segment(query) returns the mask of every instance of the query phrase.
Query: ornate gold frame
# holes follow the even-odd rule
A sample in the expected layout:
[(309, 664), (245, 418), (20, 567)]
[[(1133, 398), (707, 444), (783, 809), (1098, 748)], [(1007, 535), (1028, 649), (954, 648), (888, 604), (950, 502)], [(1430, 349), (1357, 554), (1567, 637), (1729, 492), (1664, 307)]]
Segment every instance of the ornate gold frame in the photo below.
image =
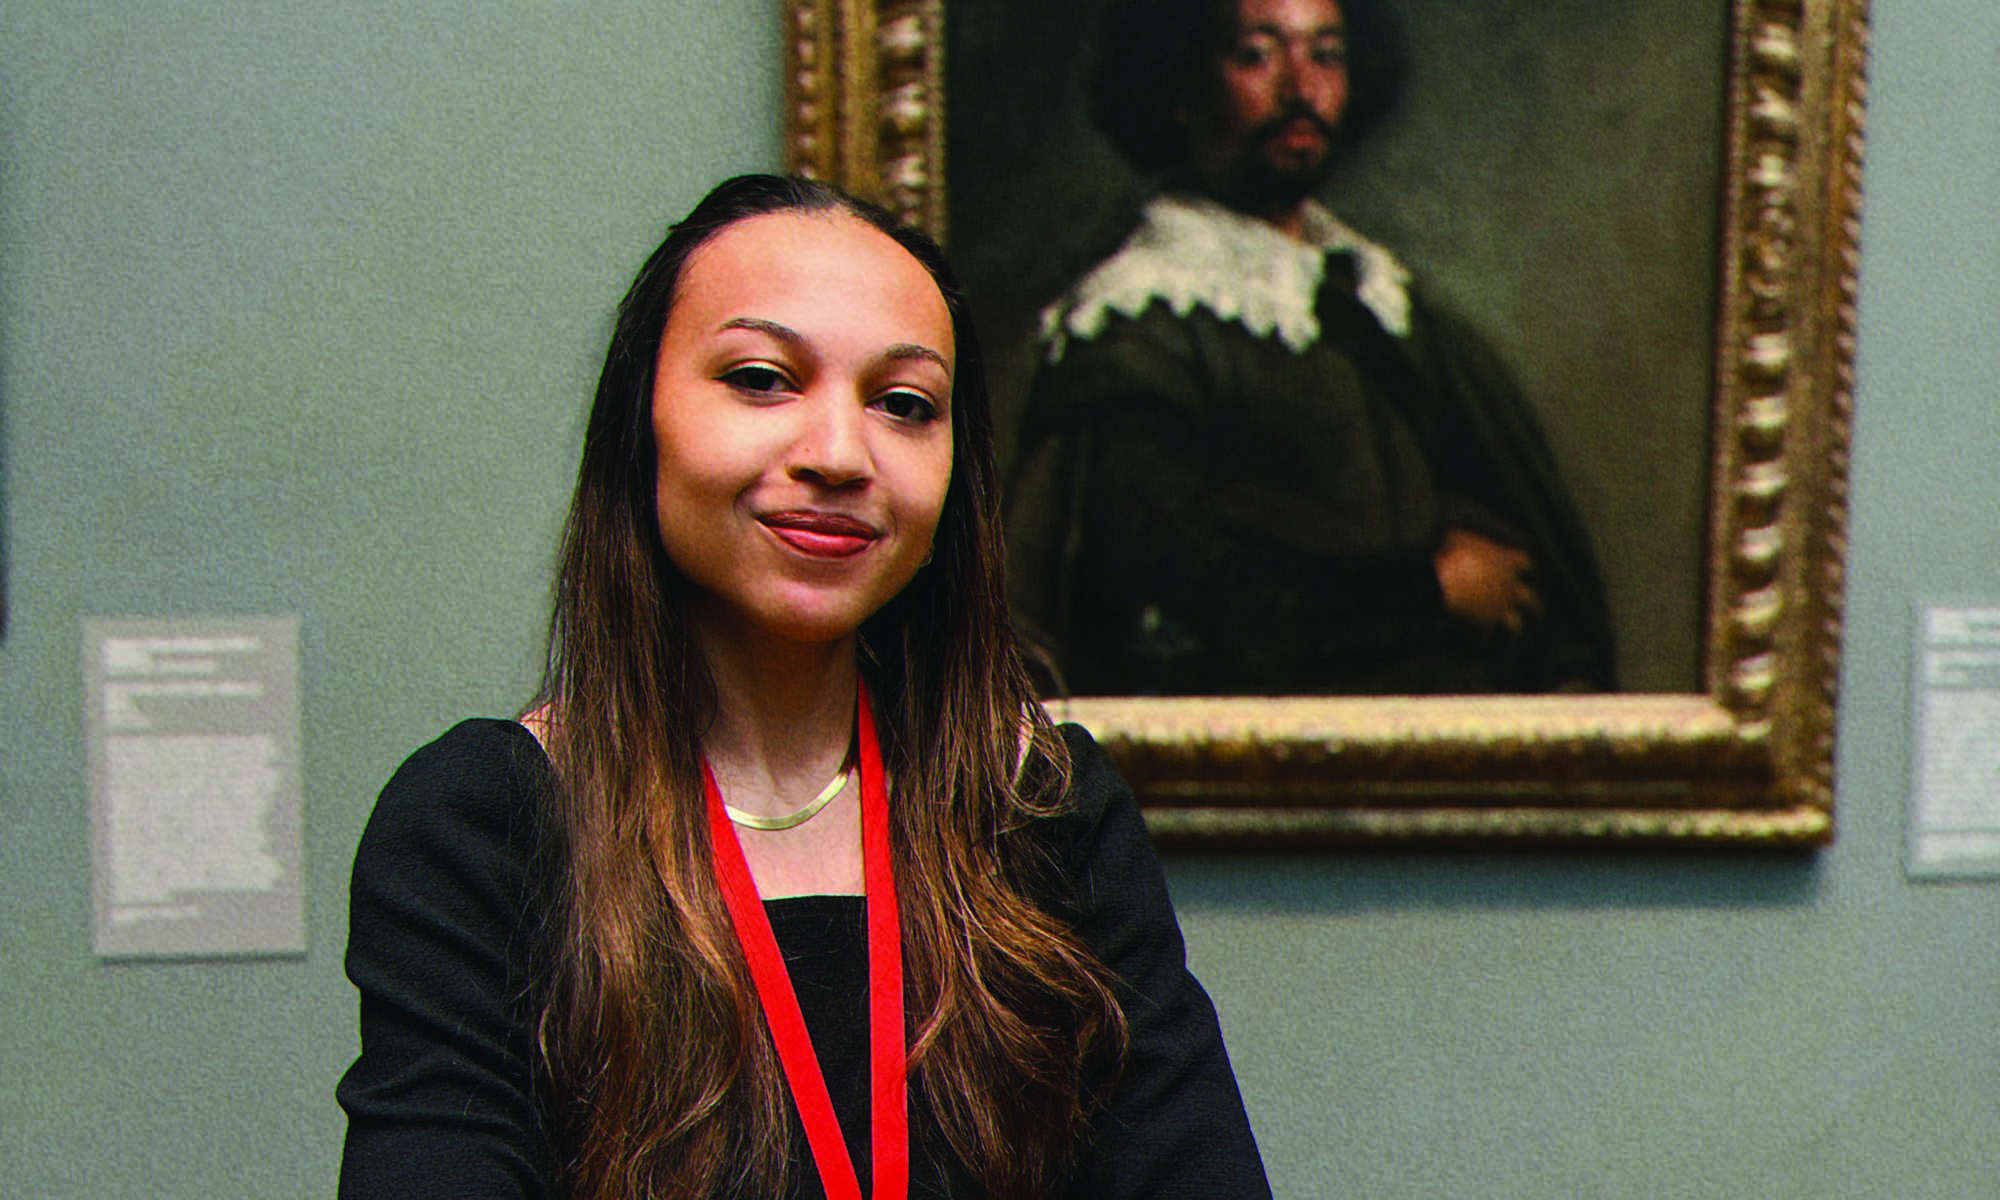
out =
[[(1832, 768), (1845, 532), (1867, 17), (1866, 0), (1734, 0), (1727, 109), (1704, 693), (1551, 698), (1209, 699), (1083, 698), (1051, 706), (1094, 731), (1138, 791), (1155, 835), (1209, 842), (1452, 839), (1815, 845), (1833, 836)], [(840, 183), (941, 234), (945, 219), (943, 0), (789, 0), (785, 8), (788, 161), (791, 169)]]

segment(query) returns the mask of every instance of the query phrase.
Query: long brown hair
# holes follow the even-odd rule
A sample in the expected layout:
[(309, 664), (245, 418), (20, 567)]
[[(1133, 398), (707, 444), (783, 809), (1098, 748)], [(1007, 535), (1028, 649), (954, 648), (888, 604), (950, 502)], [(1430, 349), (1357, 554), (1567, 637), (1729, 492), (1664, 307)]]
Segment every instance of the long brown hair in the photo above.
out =
[(1056, 875), (1031, 821), (1062, 809), (1070, 770), (1063, 742), (1037, 704), (1014, 649), (1006, 608), (992, 422), (976, 338), (948, 266), (933, 241), (878, 210), (817, 182), (748, 175), (718, 185), (651, 255), (621, 306), (585, 435), (577, 488), (564, 534), (543, 700), (556, 783), (546, 809), (553, 853), (540, 1032), (543, 1075), (569, 1196), (591, 1198), (778, 1193), (786, 1180), (790, 1099), (715, 879), (701, 798), (699, 739), (715, 711), (715, 690), (686, 616), (690, 585), (663, 552), (655, 506), (656, 451), (651, 416), (656, 355), (681, 273), (692, 252), (733, 222), (785, 210), (845, 213), (887, 233), (927, 269), (945, 298), (954, 329), (953, 467), (930, 566), (863, 626), (864, 670), (874, 696), (886, 768), (895, 782), (892, 825), (912, 1039), (912, 1090), (930, 1104), (954, 1153), (993, 1197), (1045, 1195), (1078, 1146), (1099, 1086), (1124, 1053), (1125, 1025), (1107, 972), (1066, 924), (1043, 908)]

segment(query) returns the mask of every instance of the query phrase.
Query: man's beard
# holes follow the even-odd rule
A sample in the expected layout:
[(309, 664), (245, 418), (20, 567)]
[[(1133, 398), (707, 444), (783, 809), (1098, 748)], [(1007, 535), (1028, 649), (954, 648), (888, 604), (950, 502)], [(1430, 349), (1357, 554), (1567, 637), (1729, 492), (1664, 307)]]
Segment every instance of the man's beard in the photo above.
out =
[[(1315, 194), (1331, 175), (1339, 143), (1338, 128), (1302, 101), (1294, 101), (1279, 113), (1259, 123), (1245, 134), (1238, 158), (1234, 190), (1240, 203), (1253, 210), (1288, 209)], [(1276, 144), (1286, 128), (1299, 120), (1310, 123), (1325, 141), (1317, 154), (1290, 154)]]

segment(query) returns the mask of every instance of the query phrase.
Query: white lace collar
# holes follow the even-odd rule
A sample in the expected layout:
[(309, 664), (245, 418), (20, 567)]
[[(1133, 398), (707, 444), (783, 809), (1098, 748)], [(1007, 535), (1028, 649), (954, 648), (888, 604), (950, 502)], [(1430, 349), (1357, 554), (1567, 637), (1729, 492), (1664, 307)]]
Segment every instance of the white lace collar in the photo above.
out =
[(1207, 197), (1170, 193), (1156, 196), (1144, 206), (1141, 223), (1116, 253), (1093, 268), (1064, 297), (1042, 311), (1040, 337), (1050, 362), (1059, 361), (1071, 337), (1091, 340), (1103, 331), (1110, 312), (1136, 319), (1154, 300), (1164, 301), (1175, 315), (1184, 317), (1198, 305), (1260, 337), (1276, 336), (1296, 354), (1306, 351), (1321, 336), (1314, 305), (1328, 251), (1350, 252), (1357, 261), (1357, 296), (1389, 332), (1404, 337), (1409, 331), (1409, 272), (1388, 250), (1357, 233), (1316, 202), (1306, 202), (1304, 240), (1295, 240), (1265, 221), (1236, 212)]

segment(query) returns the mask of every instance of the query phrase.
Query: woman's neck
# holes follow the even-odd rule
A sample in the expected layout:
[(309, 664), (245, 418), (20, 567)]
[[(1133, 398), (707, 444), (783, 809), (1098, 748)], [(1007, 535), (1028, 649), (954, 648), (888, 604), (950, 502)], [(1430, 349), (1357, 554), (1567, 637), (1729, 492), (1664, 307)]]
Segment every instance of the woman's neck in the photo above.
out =
[[(701, 749), (726, 804), (753, 817), (791, 816), (812, 802), (843, 767), (856, 725), (857, 641), (852, 637), (825, 644), (773, 643), (770, 639), (705, 636), (701, 644), (716, 684), (717, 716), (702, 738)], [(795, 826), (769, 831), (737, 825), (736, 835), (759, 892), (766, 899), (792, 895), (862, 892), (864, 883), (860, 830), (860, 786), (852, 780), (815, 814)]]
[(810, 800), (840, 769), (853, 737), (858, 669), (856, 640), (852, 637), (829, 643), (798, 643), (729, 636), (725, 630), (703, 630), (702, 648), (715, 682), (717, 706), (715, 719), (702, 738), (701, 749), (732, 807), (765, 816), (783, 815)]

